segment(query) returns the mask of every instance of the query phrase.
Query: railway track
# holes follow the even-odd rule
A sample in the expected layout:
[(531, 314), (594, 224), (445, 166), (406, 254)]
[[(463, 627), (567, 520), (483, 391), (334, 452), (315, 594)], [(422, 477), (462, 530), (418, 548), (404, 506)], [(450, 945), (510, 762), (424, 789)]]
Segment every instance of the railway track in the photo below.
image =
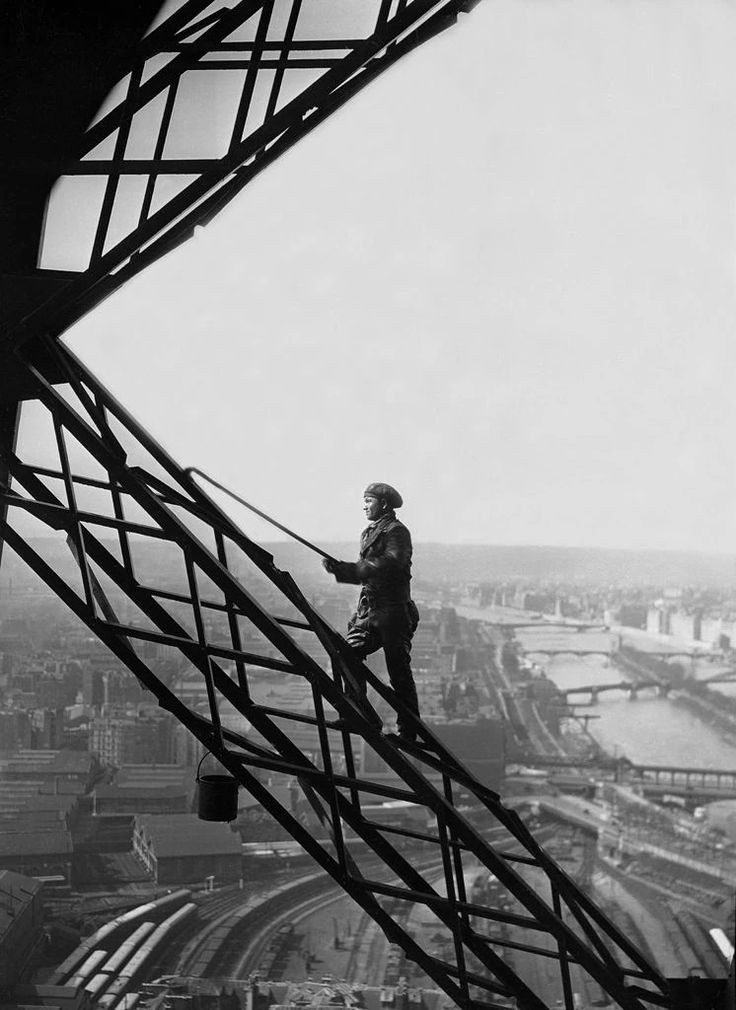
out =
[[(333, 884), (327, 891), (305, 899), (296, 905), (290, 905), (277, 915), (266, 932), (254, 937), (238, 955), (236, 960), (231, 959), (232, 971), (222, 972), (233, 977), (243, 977), (256, 969), (263, 978), (273, 978), (273, 963), (279, 959), (280, 953), (277, 943), (272, 952), (273, 956), (269, 957), (269, 949), (285, 927), (292, 927), (282, 935), (286, 938), (292, 934), (293, 928), (314, 913), (346, 898), (341, 888)], [(226, 959), (228, 948), (232, 948), (232, 944), (226, 942), (223, 948), (223, 954)]]
[[(265, 894), (253, 895), (236, 907), (224, 913), (198, 934), (190, 949), (183, 951), (180, 957), (178, 970), (199, 977), (211, 977), (215, 974), (231, 977), (243, 977), (237, 972), (228, 970), (233, 961), (235, 951), (245, 942), (250, 934), (257, 933), (256, 940), (263, 936), (267, 923), (280, 922), (296, 907), (313, 898), (315, 888), (321, 895), (326, 889), (335, 891), (336, 885), (321, 872), (315, 872), (300, 880), (281, 885)], [(267, 935), (274, 932), (272, 927)], [(242, 962), (242, 955), (237, 963)]]
[(278, 886), (287, 875), (285, 870), (276, 875), (256, 885), (251, 884), (243, 888), (236, 884), (226, 886), (213, 893), (201, 892), (195, 899), (198, 905), (195, 931), (185, 933), (175, 941), (169, 944), (164, 952), (152, 965), (152, 977), (174, 974), (196, 974), (192, 969), (197, 959), (199, 950), (206, 944), (208, 939), (221, 923), (246, 903), (260, 902)]
[[(148, 972), (150, 978), (179, 974), (194, 977), (242, 977), (259, 968), (269, 969), (277, 959), (275, 949), (268, 955), (269, 945), (273, 945), (279, 929), (288, 923), (295, 924), (334, 902), (344, 898), (344, 892), (321, 872), (306, 873), (296, 880), (284, 871), (276, 878), (257, 886), (242, 890), (236, 885), (224, 888), (211, 898), (198, 897), (197, 931), (169, 946)], [(365, 872), (379, 869), (377, 864), (362, 866)]]
[[(229, 954), (239, 942), (236, 933), (226, 940), (220, 955), (212, 965), (217, 976), (239, 978), (257, 970), (262, 977), (277, 980), (273, 969), (280, 961), (279, 938), (288, 944), (288, 934), (280, 932), (287, 926), (295, 927), (315, 913), (345, 898), (344, 892), (336, 886), (326, 887), (322, 886), (316, 894), (306, 894), (296, 905), (291, 901), (282, 910), (274, 906), (270, 909), (270, 921), (263, 919), (269, 912), (266, 908), (258, 917), (258, 934), (252, 938), (245, 949), (238, 950), (234, 958)], [(371, 942), (378, 938), (385, 940), (377, 925), (364, 914), (355, 939), (356, 944), (361, 942), (361, 935), (370, 934)], [(435, 859), (428, 863), (418, 864), (423, 872), (430, 871), (441, 866)], [(388, 882), (396, 882), (397, 877)], [(408, 908), (404, 914), (410, 915)]]

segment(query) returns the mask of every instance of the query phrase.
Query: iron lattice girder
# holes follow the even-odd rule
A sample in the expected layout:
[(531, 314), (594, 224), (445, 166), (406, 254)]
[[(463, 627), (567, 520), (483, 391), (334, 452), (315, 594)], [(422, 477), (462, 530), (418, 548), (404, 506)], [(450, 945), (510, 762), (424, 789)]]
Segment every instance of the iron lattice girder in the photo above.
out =
[[(37, 408), (52, 424), (57, 456), (51, 466), (31, 463), (21, 434), (18, 448), (5, 447), (2, 463), (13, 482), (1, 496), (8, 515), (2, 534), (9, 544), (139, 680), (224, 765), (459, 1006), (481, 1005), (477, 991), (492, 997), (515, 997), (520, 1007), (541, 1010), (548, 994), (508, 963), (508, 951), (522, 952), (524, 958), (558, 964), (557, 989), (572, 1010), (571, 972), (581, 972), (596, 981), (620, 1007), (637, 1010), (648, 1004), (669, 1006), (667, 982), (540, 847), (516, 813), (504, 807), (497, 795), (477, 782), (422, 722), (415, 724), (424, 747), (400, 748), (380, 732), (380, 718), (371, 706), (355, 700), (355, 686), (365, 679), (383, 700), (407, 720), (412, 718), (393, 691), (356, 660), (345, 641), (317, 614), (288, 574), (276, 568), (270, 555), (246, 537), (68, 351), (54, 343), (53, 352), (69, 383), (56, 389), (33, 365), (27, 367), (38, 392)], [(184, 703), (147, 662), (143, 647), (153, 641), (186, 658), (203, 676), (207, 701), (204, 713)], [(253, 664), (280, 671), (310, 686), (312, 711), (259, 704), (253, 694)], [(296, 779), (330, 840), (316, 836), (273, 796), (257, 777), (258, 769), (284, 773)], [(454, 953), (454, 963), (425, 949), (381, 902), (381, 898), (424, 907)], [(160, 549), (167, 546), (183, 563), (182, 585), (173, 589), (139, 577), (138, 547), (143, 538)], [(67, 576), (43, 558), (40, 547), (20, 531), (29, 513), (46, 528), (65, 531), (76, 562)], [(426, 830), (389, 826), (367, 812), (367, 802), (376, 797), (409, 800), (425, 808)], [(469, 898), (464, 881), (469, 865), (482, 866), (502, 884), (516, 909), (488, 908)], [(348, 838), (361, 839), (399, 883), (365, 878), (350, 851)], [(441, 889), (397, 847), (399, 841), (431, 848), (442, 868)], [(289, 613), (276, 619), (255, 596), (255, 580), (264, 579)], [(459, 806), (473, 806), (507, 842), (492, 846)], [(294, 743), (288, 729), (294, 725), (309, 725), (316, 731), (315, 758)], [(392, 771), (393, 781), (377, 780), (358, 759), (356, 744)], [(222, 722), (223, 705), (242, 715), (259, 735), (258, 742)], [(308, 631), (324, 650), (324, 665), (311, 657), (294, 637)], [(111, 600), (114, 595), (140, 616), (120, 618)], [(225, 618), (228, 640), (223, 642), (207, 619)], [(105, 507), (82, 507), (90, 493), (105, 499)], [(260, 641), (254, 646), (244, 639), (244, 624)], [(115, 533), (115, 545), (98, 537), (99, 531)]]
[[(66, 282), (7, 328), (3, 337), (8, 347), (16, 347), (43, 334), (59, 334), (125, 281), (192, 235), (195, 227), (206, 223), (261, 171), (398, 59), (450, 25), (478, 0), (368, 0), (376, 13), (371, 32), (360, 38), (298, 37), (298, 28), (316, 0), (241, 0), (230, 7), (222, 0), (220, 8), (201, 19), (199, 15), (213, 5), (203, 0), (185, 4), (142, 40), (120, 101), (89, 128), (75, 160), (58, 171), (66, 179), (95, 176), (104, 180), (104, 193), (98, 206), (86, 268), (68, 273)], [(242, 88), (232, 119), (228, 147), (204, 157), (167, 157), (166, 152), (177, 110), (181, 107), (181, 83), (186, 74), (205, 72), (243, 75)], [(137, 119), (160, 96), (164, 102), (150, 140), (151, 157), (133, 157), (128, 150)], [(324, 72), (278, 107), (286, 75), (293, 70)], [(157, 178), (195, 175), (184, 188), (155, 208)], [(119, 187), (122, 178), (146, 177), (145, 190), (134, 199)], [(252, 40), (229, 40), (251, 20), (257, 21)], [(268, 91), (263, 114), (254, 112), (256, 88)], [(216, 58), (223, 52), (244, 53), (237, 61)]]

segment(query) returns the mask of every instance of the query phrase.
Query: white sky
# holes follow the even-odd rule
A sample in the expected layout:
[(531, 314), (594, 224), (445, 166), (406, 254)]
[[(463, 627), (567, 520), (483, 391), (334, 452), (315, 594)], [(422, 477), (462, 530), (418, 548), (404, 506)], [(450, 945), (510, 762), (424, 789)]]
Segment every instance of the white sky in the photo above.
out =
[[(736, 432), (734, 322), (736, 318), (736, 4), (727, 0), (486, 0), (456, 26), (403, 61), (252, 183), (216, 221), (101, 306), (71, 332), (68, 342), (182, 464), (200, 466), (303, 535), (319, 540), (354, 539), (362, 526), (361, 493), (367, 481), (388, 480), (405, 496), (404, 517), (416, 540), (736, 550)], [(263, 533), (237, 512), (252, 535)]]

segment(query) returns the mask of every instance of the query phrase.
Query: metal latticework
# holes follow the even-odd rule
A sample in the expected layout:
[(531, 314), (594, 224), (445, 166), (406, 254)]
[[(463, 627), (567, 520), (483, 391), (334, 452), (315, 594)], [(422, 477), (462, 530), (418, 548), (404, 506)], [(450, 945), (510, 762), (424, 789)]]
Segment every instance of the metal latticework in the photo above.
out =
[(81, 140), (75, 159), (59, 168), (59, 178), (49, 200), (39, 254), (39, 273), (55, 281), (55, 290), (17, 321), (6, 335), (13, 344), (44, 332), (59, 333), (130, 277), (192, 235), (195, 226), (204, 225), (256, 175), (398, 59), (457, 20), (458, 12), (470, 9), (477, 0), (367, 0), (333, 3), (317, 0), (182, 0), (163, 5), (164, 18), (142, 39), (125, 80), (121, 81)]
[[(32, 364), (27, 366), (37, 390), (33, 431), (46, 422), (55, 456), (38, 463), (37, 441), (27, 447), (22, 424), (15, 450), (6, 444), (2, 456), (8, 475), (6, 541), (180, 723), (185, 725), (385, 931), (459, 1006), (504, 1005), (503, 999), (516, 999), (520, 1007), (539, 1010), (561, 1000), (572, 1010), (577, 974), (589, 976), (621, 1008), (669, 1004), (668, 983), (536, 842), (517, 814), (504, 806), (497, 795), (476, 781), (423, 723), (416, 722), (420, 745), (401, 745), (380, 731), (381, 720), (355, 689), (363, 677), (395, 711), (402, 711), (401, 698), (356, 659), (340, 636), (316, 613), (289, 575), (276, 568), (270, 555), (246, 537), (70, 353), (58, 344), (50, 350), (68, 382), (53, 386)], [(184, 657), (199, 673), (207, 693), (204, 712), (178, 698), (148, 656), (151, 644)], [(249, 669), (272, 670), (307, 688), (309, 699), (296, 707), (274, 707), (254, 698)], [(282, 772), (296, 780), (319, 818), (320, 831), (311, 830), (269, 792), (258, 771)], [(66, 571), (43, 557), (43, 542), (21, 532), (29, 515), (48, 529), (64, 532), (77, 564)], [(400, 828), (375, 819), (378, 798), (410, 801), (425, 808), (426, 827)], [(506, 899), (495, 908), (476, 902), (466, 889), (470, 866), (484, 868), (502, 887)], [(417, 943), (398, 908), (424, 907), (436, 949)], [(416, 868), (405, 846), (435, 851), (442, 870), (441, 884)], [(167, 556), (166, 573), (178, 559), (179, 582), (139, 570), (144, 540), (150, 557)], [(390, 869), (391, 883), (363, 874), (354, 841)], [(314, 727), (316, 756), (294, 744), (294, 726)]]
[[(248, 538), (55, 338), (89, 309), (208, 220), (263, 169), (400, 57), (451, 24), (474, 0), (172, 0), (137, 47), (126, 75), (58, 173), (39, 240), (38, 271), (22, 282), (8, 273), (0, 342), (0, 548), (6, 542), (182, 725), (186, 727), (459, 1007), (510, 1006), (538, 1010), (561, 1003), (574, 1010), (577, 981), (586, 977), (622, 1009), (682, 1005), (673, 988), (539, 845), (518, 816), (471, 776), (425, 725), (415, 721), (420, 744), (409, 746), (381, 733), (380, 718), (358, 690), (364, 680), (408, 723), (415, 719), (389, 687), (365, 668), (267, 553)], [(203, 687), (204, 706), (183, 702), (162, 670), (160, 655), (185, 659)], [(265, 669), (297, 686), (298, 703), (274, 706), (254, 692), (254, 671)], [(303, 820), (264, 785), (264, 772), (284, 774), (296, 783), (315, 817)], [(376, 800), (405, 800), (422, 808), (425, 822), (407, 829), (382, 821)], [(477, 868), (496, 880), (504, 899), (488, 905), (469, 892), (468, 879)], [(30, 536), (33, 528), (65, 534), (74, 563), (64, 565), (44, 552), (56, 539)], [(426, 943), (407, 926), (411, 909), (423, 909)], [(314, 733), (313, 748), (295, 742), (300, 726)], [(441, 877), (425, 870), (434, 855)], [(375, 874), (376, 856), (387, 872)], [(29, 417), (35, 438), (25, 437)]]

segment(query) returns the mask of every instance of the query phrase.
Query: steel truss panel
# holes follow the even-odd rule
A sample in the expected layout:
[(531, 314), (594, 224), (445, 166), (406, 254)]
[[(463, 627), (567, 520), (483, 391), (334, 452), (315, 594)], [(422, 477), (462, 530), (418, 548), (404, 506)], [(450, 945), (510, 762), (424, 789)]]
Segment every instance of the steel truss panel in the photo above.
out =
[[(26, 365), (37, 392), (35, 428), (45, 419), (55, 452), (41, 464), (33, 447), (25, 447), (22, 422), (16, 446), (6, 437), (0, 459), (0, 476), (9, 475), (0, 499), (7, 516), (0, 535), (138, 679), (264, 807), (459, 1007), (519, 1005), (524, 1010), (541, 1010), (561, 995), (567, 1010), (574, 1010), (573, 989), (580, 975), (595, 981), (617, 1006), (629, 1010), (672, 1005), (668, 982), (544, 851), (516, 813), (504, 806), (498, 795), (481, 785), (384, 683), (356, 659), (342, 637), (313, 609), (290, 576), (276, 567), (271, 556), (243, 534), (174, 460), (170, 458), (72, 354), (54, 341), (50, 348), (67, 383), (54, 387), (34, 365)], [(203, 705), (184, 704), (151, 657), (151, 646), (184, 660), (203, 686)], [(419, 745), (403, 745), (381, 732), (381, 719), (358, 689), (365, 681), (389, 707), (417, 726)], [(310, 703), (286, 707), (264, 704), (255, 687), (264, 670), (275, 671), (307, 695)], [(311, 827), (263, 784), (263, 771), (289, 775), (316, 816)], [(424, 808), (423, 824), (408, 829), (387, 824), (375, 815), (376, 797), (410, 801)], [(43, 529), (65, 533), (71, 553), (67, 567), (45, 559), (39, 542), (23, 532), (30, 514)], [(497, 907), (486, 907), (467, 892), (468, 873), (480, 869), (496, 878), (506, 897)], [(351, 847), (356, 840), (384, 862), (385, 875), (364, 875)], [(165, 554), (182, 572), (175, 585), (147, 561)], [(421, 943), (406, 919), (418, 907), (434, 941)], [(436, 856), (437, 874), (417, 870), (411, 858), (416, 849)], [(314, 751), (298, 746), (291, 737), (296, 726), (312, 727)]]
[[(4, 343), (11, 348), (46, 332), (57, 335), (132, 276), (188, 238), (228, 203), (250, 180), (388, 67), (425, 41), (456, 22), (458, 13), (470, 9), (477, 0), (338, 0), (187, 0), (142, 39), (128, 73), (111, 95), (109, 105), (90, 126), (72, 163), (58, 166), (57, 190), (50, 197), (45, 236), (41, 243), (38, 276), (62, 276), (60, 291), (45, 290), (17, 321), (5, 321)], [(73, 264), (56, 261), (46, 253), (54, 234), (63, 236), (64, 247), (75, 251)], [(197, 144), (195, 139), (206, 121), (219, 123), (220, 129)], [(61, 205), (63, 226), (53, 216)]]

